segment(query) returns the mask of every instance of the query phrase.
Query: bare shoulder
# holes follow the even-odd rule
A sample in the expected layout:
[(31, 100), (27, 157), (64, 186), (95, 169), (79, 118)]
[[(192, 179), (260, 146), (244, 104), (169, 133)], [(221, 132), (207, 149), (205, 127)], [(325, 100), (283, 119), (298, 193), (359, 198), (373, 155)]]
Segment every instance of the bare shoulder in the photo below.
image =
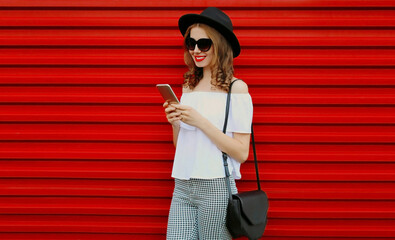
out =
[(248, 93), (248, 86), (244, 81), (240, 80), (239, 80), (235, 82), (234, 83), (232, 86), (232, 92), (235, 93)]

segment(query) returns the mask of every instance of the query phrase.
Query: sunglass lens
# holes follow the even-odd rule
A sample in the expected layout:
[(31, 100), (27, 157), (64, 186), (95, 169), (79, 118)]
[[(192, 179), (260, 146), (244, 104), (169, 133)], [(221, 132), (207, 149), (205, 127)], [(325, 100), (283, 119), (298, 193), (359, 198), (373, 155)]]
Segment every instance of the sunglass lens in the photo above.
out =
[(201, 39), (197, 41), (198, 45), (198, 48), (202, 51), (204, 52), (209, 51), (210, 48), (212, 43), (211, 39)]
[(185, 43), (186, 43), (186, 47), (190, 50), (194, 50), (196, 43), (196, 41), (194, 39), (190, 38), (186, 38)]

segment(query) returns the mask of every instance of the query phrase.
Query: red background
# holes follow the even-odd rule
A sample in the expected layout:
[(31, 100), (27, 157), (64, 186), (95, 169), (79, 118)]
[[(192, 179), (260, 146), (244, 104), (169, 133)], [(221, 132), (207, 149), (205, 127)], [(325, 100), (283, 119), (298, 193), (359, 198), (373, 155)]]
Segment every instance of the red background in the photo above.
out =
[[(182, 76), (186, 69), (183, 62), (182, 38), (177, 27), (178, 18), (185, 13), (200, 13), (209, 1), (106, 1), (102, 0), (56, 1), (0, 0), (0, 239), (164, 239), (173, 183), (170, 177), (174, 150), (171, 141), (171, 128), (166, 122), (162, 107), (162, 100), (155, 87), (156, 83), (170, 83), (180, 97)], [(231, 17), (242, 47), (241, 55), (235, 61), (236, 76), (248, 83), (254, 104), (254, 119), (262, 184), (270, 199), (269, 219), (264, 239), (272, 240), (333, 239), (395, 239), (395, 1), (330, 0), (226, 1), (216, 0), (208, 4), (222, 8)], [(238, 182), (239, 191), (254, 189), (254, 173), (251, 159), (242, 166), (243, 180)]]

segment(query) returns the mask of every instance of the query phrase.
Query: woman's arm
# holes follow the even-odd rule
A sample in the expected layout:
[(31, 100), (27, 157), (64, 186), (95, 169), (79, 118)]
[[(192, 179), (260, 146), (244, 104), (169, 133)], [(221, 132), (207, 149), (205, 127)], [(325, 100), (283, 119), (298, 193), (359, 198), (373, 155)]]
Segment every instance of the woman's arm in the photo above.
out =
[(246, 133), (235, 133), (233, 138), (225, 134), (213, 125), (208, 121), (202, 123), (199, 127), (216, 145), (220, 150), (226, 153), (234, 159), (241, 163), (245, 162), (247, 160), (249, 153), (250, 134)]
[(173, 133), (173, 145), (176, 147), (177, 146), (178, 136), (180, 130), (180, 126), (178, 125), (176, 126), (172, 125)]
[[(225, 134), (205, 118), (199, 114), (196, 110), (189, 106), (176, 104), (174, 106), (180, 114), (180, 118), (183, 122), (193, 126), (197, 127), (202, 130), (219, 149), (227, 154), (239, 162), (242, 163), (246, 161), (249, 153), (250, 133), (235, 133), (233, 138)], [(248, 93), (248, 85), (241, 81), (237, 81), (234, 85), (232, 89), (232, 93)]]
[(168, 120), (168, 122), (172, 125), (173, 135), (173, 143), (176, 148), (178, 137), (178, 136), (180, 129), (180, 115), (177, 111), (176, 113), (176, 108), (171, 104), (170, 104), (167, 102), (166, 101), (163, 105), (163, 106), (165, 109), (166, 116)]

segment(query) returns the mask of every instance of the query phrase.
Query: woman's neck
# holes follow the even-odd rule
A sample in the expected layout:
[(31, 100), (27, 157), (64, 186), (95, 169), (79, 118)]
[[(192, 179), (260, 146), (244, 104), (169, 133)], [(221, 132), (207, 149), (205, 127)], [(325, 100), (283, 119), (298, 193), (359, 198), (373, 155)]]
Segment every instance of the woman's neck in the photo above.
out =
[(206, 82), (206, 81), (211, 82), (211, 74), (212, 76), (211, 68), (209, 67), (204, 67), (203, 70), (203, 78), (200, 80)]

